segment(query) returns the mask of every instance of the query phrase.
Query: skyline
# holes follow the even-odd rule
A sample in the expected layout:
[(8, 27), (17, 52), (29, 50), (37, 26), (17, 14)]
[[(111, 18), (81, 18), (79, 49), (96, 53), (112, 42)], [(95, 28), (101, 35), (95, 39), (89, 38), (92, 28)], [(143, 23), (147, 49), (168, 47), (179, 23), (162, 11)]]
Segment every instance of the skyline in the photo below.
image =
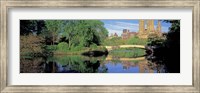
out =
[[(123, 29), (128, 29), (132, 32), (138, 32), (139, 30), (139, 20), (100, 20), (104, 23), (104, 27), (108, 30), (109, 34), (109, 36), (112, 34), (117, 33), (119, 37), (120, 36), (121, 36)], [(162, 32), (167, 32), (170, 30), (168, 30), (171, 25), (170, 23), (163, 22), (163, 20), (161, 20), (161, 24), (162, 26), (161, 28)], [(157, 26), (157, 20), (155, 20), (154, 23), (154, 28), (158, 27)]]

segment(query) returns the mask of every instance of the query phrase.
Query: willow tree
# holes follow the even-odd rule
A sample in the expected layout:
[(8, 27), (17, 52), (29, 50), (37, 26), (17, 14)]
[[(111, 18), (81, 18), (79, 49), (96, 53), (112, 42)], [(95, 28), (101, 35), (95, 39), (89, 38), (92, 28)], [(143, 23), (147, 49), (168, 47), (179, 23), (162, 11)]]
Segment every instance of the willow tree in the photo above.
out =
[(86, 43), (85, 43), (86, 45), (84, 46), (90, 46), (92, 44), (100, 45), (103, 40), (108, 36), (108, 32), (105, 28), (103, 22), (102, 22), (98, 20), (86, 20), (84, 23), (83, 28), (85, 29), (82, 31), (82, 35), (85, 37)]
[(104, 25), (101, 21), (97, 20), (69, 20), (68, 22), (67, 20), (64, 31), (64, 36), (65, 34), (67, 41), (68, 39), (68, 45), (69, 49), (72, 45), (78, 46), (78, 45), (86, 47), (88, 47), (93, 44), (99, 45), (103, 39), (105, 39), (106, 36), (107, 38), (108, 32), (104, 27)]

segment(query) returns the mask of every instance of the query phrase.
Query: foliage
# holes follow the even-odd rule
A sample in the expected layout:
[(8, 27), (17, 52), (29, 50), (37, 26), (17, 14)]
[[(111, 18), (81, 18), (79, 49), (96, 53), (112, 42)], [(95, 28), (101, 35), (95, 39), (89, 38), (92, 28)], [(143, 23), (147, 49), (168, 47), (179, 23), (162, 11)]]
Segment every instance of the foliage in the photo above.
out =
[(164, 47), (168, 48), (172, 47), (176, 47), (180, 48), (180, 20), (166, 20), (163, 22), (166, 22), (171, 23), (171, 27), (169, 27), (169, 30), (171, 30), (167, 33), (165, 38), (161, 38), (156, 36), (156, 35), (153, 34), (148, 37), (148, 45), (154, 46), (155, 45)]
[(160, 37), (155, 34), (150, 34), (148, 37), (147, 43), (148, 41), (147, 45), (150, 46), (160, 46), (158, 47), (163, 46), (164, 46), (164, 41), (166, 40), (162, 37)]
[[(60, 20), (45, 20), (45, 25), (47, 29), (48, 30), (45, 30), (49, 32), (51, 37), (52, 37), (52, 42), (53, 40), (52, 45), (54, 45), (54, 43), (56, 39), (56, 38), (61, 30), (62, 28), (62, 21)], [(47, 35), (49, 35), (48, 33)]]
[(108, 46), (114, 46), (126, 44), (126, 40), (121, 39), (121, 37), (114, 37), (110, 39), (108, 38), (104, 40), (103, 45)]
[(149, 35), (148, 36), (148, 42), (154, 41), (160, 39), (160, 36), (159, 38), (157, 34), (151, 34)]
[(39, 34), (41, 33), (45, 26), (44, 21), (42, 20), (20, 20), (20, 35), (28, 35), (32, 33)]
[(58, 44), (57, 47), (59, 51), (66, 51), (70, 48), (68, 48), (68, 44), (66, 42), (62, 42)]
[(165, 22), (170, 23), (171, 23), (171, 27), (169, 28), (170, 32), (180, 32), (180, 20), (165, 20)]
[[(108, 35), (108, 31), (104, 28), (104, 23), (98, 20), (21, 20), (20, 23), (20, 35), (23, 36), (31, 34), (33, 34), (37, 36), (39, 35), (42, 36), (44, 42), (43, 43), (47, 45), (46, 49), (49, 51), (57, 51), (57, 48), (58, 48), (59, 51), (78, 51), (84, 48), (85, 47), (90, 47), (94, 48), (102, 43), (104, 40)], [(58, 43), (57, 47), (55, 45)], [(53, 46), (48, 46), (51, 45)]]
[(99, 48), (98, 47), (96, 44), (92, 44), (91, 46), (90, 44), (90, 48), (95, 49)]
[(157, 38), (154, 40), (150, 40), (148, 45), (153, 46), (157, 46), (157, 47), (153, 49), (154, 54), (149, 56), (151, 57), (148, 57), (151, 62), (155, 62), (158, 66), (164, 64), (166, 66), (167, 72), (174, 73), (180, 73), (180, 20), (165, 20), (164, 22), (172, 23), (171, 24), (171, 28), (170, 26), (169, 31), (166, 35), (166, 38), (162, 40), (162, 39)]
[(166, 37), (166, 41), (165, 44), (168, 48), (172, 47), (176, 47), (180, 48), (180, 20), (173, 20), (169, 21), (165, 21), (171, 23), (171, 27), (168, 29), (171, 30), (167, 33)]
[(132, 38), (128, 39), (127, 44), (138, 45), (146, 45), (147, 44), (147, 40), (145, 39), (141, 39), (137, 37), (130, 37)]
[(30, 34), (26, 36), (20, 36), (20, 53), (25, 54), (33, 55), (34, 54), (42, 54), (45, 50), (44, 39), (40, 36), (35, 36), (32, 34)]
[(75, 47), (71, 48), (71, 51), (79, 51), (83, 49), (85, 47), (83, 47), (79, 45), (80, 46), (73, 46)]
[(145, 39), (141, 39), (137, 37), (132, 37), (128, 39), (123, 39), (120, 37), (112, 37), (114, 38), (104, 40), (104, 41), (103, 45), (110, 46), (125, 45), (125, 44), (130, 45), (146, 45), (147, 44), (147, 40)]
[(46, 50), (48, 51), (52, 51), (50, 52), (55, 51), (58, 49), (57, 46), (58, 45), (46, 45)]
[(68, 47), (71, 48), (71, 46), (79, 46), (88, 47), (93, 44), (100, 45), (100, 44), (105, 38), (106, 36), (107, 38), (108, 31), (103, 27), (103, 23), (101, 21), (95, 20), (70, 20), (64, 23), (66, 23), (66, 24), (64, 28), (64, 30), (63, 35), (67, 37), (66, 38), (68, 42)]

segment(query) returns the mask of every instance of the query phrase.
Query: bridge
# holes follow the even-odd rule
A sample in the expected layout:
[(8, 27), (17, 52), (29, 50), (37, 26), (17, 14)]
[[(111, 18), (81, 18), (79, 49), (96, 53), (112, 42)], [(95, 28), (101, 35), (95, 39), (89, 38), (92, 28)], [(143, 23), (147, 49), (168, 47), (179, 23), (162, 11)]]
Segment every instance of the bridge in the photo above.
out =
[(107, 55), (109, 56), (106, 57), (106, 61), (118, 60), (123, 61), (136, 61), (145, 60), (145, 57), (144, 56), (135, 58), (119, 58)]
[(109, 51), (114, 50), (112, 49), (125, 48), (140, 48), (145, 49), (145, 46), (143, 45), (119, 45), (117, 46), (105, 46), (105, 48)]

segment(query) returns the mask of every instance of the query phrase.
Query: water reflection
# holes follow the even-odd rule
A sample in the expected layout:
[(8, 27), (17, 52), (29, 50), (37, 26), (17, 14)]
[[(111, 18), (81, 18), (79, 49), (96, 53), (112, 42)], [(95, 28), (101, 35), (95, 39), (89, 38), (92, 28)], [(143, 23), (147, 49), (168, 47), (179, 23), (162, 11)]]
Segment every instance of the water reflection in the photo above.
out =
[(20, 60), (20, 72), (23, 73), (162, 73), (166, 72), (165, 70), (165, 66), (148, 61), (145, 57), (131, 58), (126, 58), (114, 57), (109, 55), (106, 57), (107, 56), (95, 57), (90, 57), (78, 55), (74, 55), (60, 56), (61, 55), (52, 57), (44, 58), (33, 58), (35, 59), (27, 58), (23, 58), (23, 56)]

